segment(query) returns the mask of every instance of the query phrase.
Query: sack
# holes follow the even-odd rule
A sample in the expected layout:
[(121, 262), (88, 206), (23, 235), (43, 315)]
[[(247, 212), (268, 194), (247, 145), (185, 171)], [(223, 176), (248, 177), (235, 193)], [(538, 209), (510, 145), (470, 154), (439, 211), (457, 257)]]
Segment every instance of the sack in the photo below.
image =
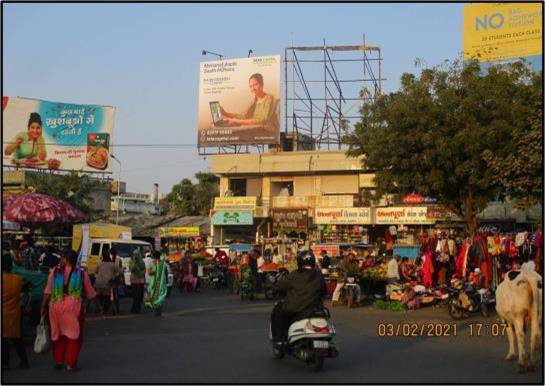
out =
[(50, 343), (50, 338), (49, 327), (45, 322), (44, 318), (41, 318), (40, 322), (36, 330), (36, 338), (34, 344), (34, 352), (38, 354), (44, 353), (49, 347)]

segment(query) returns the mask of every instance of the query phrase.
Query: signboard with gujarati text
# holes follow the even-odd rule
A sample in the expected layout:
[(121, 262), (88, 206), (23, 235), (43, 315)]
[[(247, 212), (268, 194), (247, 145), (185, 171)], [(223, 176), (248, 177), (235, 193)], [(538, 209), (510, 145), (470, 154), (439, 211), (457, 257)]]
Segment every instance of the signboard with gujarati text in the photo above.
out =
[(375, 224), (432, 224), (436, 221), (427, 218), (427, 207), (419, 206), (421, 207), (395, 207), (375, 208)]
[(353, 207), (354, 199), (353, 195), (332, 195), (330, 196), (275, 196), (272, 198), (273, 208), (305, 208), (328, 207)]
[(308, 209), (274, 209), (272, 214), (273, 222), (273, 228), (278, 229), (289, 229), (306, 230), (308, 227)]
[(159, 227), (159, 237), (166, 238), (171, 237), (175, 238), (176, 237), (186, 238), (195, 237), (199, 236), (200, 232), (199, 227)]
[(318, 224), (372, 224), (371, 213), (371, 208), (316, 208), (314, 212), (314, 223)]
[(214, 209), (230, 208), (245, 209), (255, 209), (257, 204), (257, 197), (251, 197), (236, 196), (232, 197), (216, 197), (214, 200)]

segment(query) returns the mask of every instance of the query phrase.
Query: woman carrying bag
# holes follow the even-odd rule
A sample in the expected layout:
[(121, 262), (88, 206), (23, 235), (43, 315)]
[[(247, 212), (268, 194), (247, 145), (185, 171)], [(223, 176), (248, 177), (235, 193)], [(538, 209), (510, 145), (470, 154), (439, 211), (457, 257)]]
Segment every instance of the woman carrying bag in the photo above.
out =
[(77, 265), (77, 253), (69, 249), (62, 256), (60, 264), (51, 270), (45, 290), (41, 308), (41, 317), (45, 318), (48, 307), (51, 332), (51, 338), (56, 369), (62, 369), (65, 362), (67, 371), (79, 370), (77, 363), (83, 341), (84, 317), (83, 297), (96, 301), (97, 313), (102, 312), (101, 305), (96, 299), (96, 294), (91, 284), (88, 274)]

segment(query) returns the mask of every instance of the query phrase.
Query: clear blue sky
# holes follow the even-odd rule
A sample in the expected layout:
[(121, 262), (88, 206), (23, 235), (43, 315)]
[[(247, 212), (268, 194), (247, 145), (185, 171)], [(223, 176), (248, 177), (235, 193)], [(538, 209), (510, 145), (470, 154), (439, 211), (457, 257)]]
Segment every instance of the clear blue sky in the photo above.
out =
[[(253, 49), (255, 55), (284, 54), (284, 48), (290, 46), (293, 32), (296, 46), (321, 45), (324, 38), (328, 45), (359, 45), (365, 32), (367, 44), (380, 45), (383, 57), (384, 91), (396, 91), (402, 72), (415, 72), (414, 58), (423, 58), (429, 67), (459, 56), (461, 50), (463, 4), (130, 4), (4, 4), (3, 45), (3, 77), (4, 95), (26, 97), (73, 103), (109, 105), (117, 108), (114, 131), (114, 143), (196, 143), (199, 63), (213, 58), (200, 55), (203, 49), (221, 53), (229, 58), (246, 57), (249, 48)], [(181, 179), (209, 169), (210, 159), (199, 158), (196, 146), (176, 149), (119, 148), (114, 151), (123, 164), (122, 180), (127, 181), (127, 191), (149, 192), (154, 182), (159, 183), (161, 192), (165, 193)], [(113, 176), (117, 179), (117, 164)]]

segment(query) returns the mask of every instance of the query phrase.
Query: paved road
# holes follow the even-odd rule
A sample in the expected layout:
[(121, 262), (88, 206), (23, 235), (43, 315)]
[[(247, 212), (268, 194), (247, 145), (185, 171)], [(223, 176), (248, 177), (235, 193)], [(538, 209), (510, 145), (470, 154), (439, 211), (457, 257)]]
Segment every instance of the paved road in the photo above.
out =
[[(86, 326), (84, 347), (80, 357), (81, 372), (74, 373), (54, 370), (51, 355), (30, 355), (32, 369), (26, 370), (15, 369), (4, 372), (2, 382), (11, 383), (42, 382), (67, 383), (89, 382), (96, 383), (127, 382), (204, 383), (243, 382), (253, 383), (274, 382), (336, 383), (343, 382), (370, 383), (384, 382), (403, 383), (480, 383), (543, 383), (542, 353), (539, 357), (540, 364), (536, 372), (517, 374), (515, 363), (503, 361), (507, 351), (507, 337), (491, 337), (486, 327), (497, 321), (494, 317), (485, 319), (478, 316), (457, 324), (457, 337), (397, 337), (379, 336), (379, 324), (392, 323), (396, 329), (399, 323), (452, 323), (445, 310), (428, 308), (407, 312), (388, 312), (365, 307), (349, 310), (344, 307), (335, 307), (331, 313), (338, 333), (336, 340), (340, 353), (339, 358), (327, 360), (321, 373), (310, 372), (303, 363), (291, 357), (280, 360), (273, 359), (267, 337), (267, 322), (272, 303), (260, 300), (243, 302), (224, 291), (207, 290), (201, 293), (186, 295), (174, 294), (168, 299), (163, 318), (154, 318), (149, 313), (137, 316), (125, 313), (129, 307), (128, 299), (122, 303), (122, 315), (115, 317), (89, 317)], [(482, 336), (470, 336), (469, 322), (483, 322)]]

